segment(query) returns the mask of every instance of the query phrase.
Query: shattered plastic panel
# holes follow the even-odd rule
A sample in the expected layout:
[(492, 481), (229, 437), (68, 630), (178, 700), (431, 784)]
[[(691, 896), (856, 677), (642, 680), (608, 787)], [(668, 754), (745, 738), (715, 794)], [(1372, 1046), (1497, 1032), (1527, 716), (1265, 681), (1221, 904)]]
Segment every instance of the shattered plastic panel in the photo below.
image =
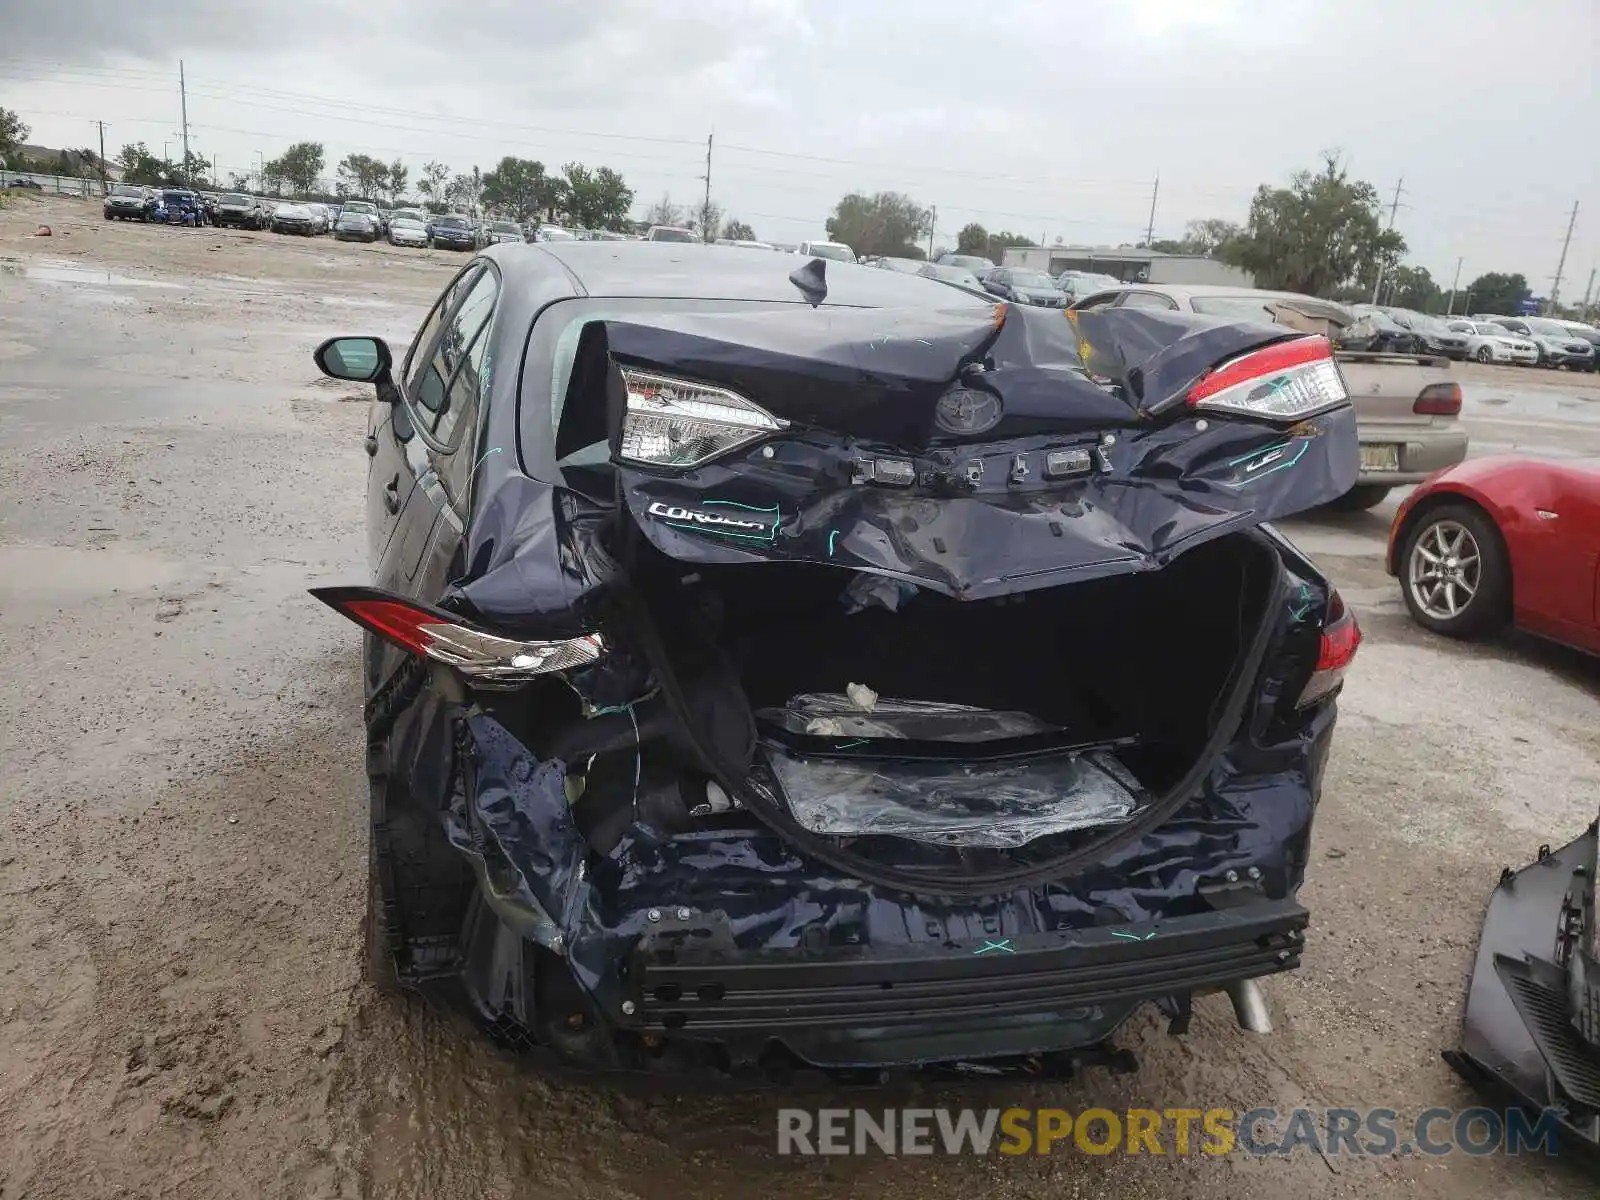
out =
[(756, 716), (762, 723), (800, 735), (831, 738), (890, 739), (976, 743), (1054, 732), (1056, 728), (1024, 712), (1000, 711), (949, 703), (874, 697), (869, 708), (844, 694), (816, 693), (794, 696), (783, 709), (761, 709)]
[(1074, 755), (1002, 763), (896, 762), (800, 758), (772, 748), (766, 759), (796, 820), (814, 833), (841, 836), (891, 835), (947, 846), (1019, 847), (1046, 835), (1115, 824), (1127, 819), (1137, 807), (1135, 780), (1109, 754)]
[[(662, 327), (608, 323), (612, 357), (731, 388), (793, 424), (783, 433), (690, 471), (619, 467), (622, 496), (643, 535), (667, 556), (686, 562), (790, 561), (828, 564), (903, 580), (966, 600), (1160, 567), (1199, 543), (1326, 503), (1349, 491), (1360, 468), (1354, 409), (1346, 406), (1293, 425), (1194, 413), (1182, 401), (1195, 380), (1223, 360), (1291, 335), (1286, 330), (1141, 310), (1072, 314), (1015, 308), (979, 352), (971, 349), (982, 327), (923, 329), (874, 349), (868, 313), (822, 322), (822, 314), (690, 315)], [(938, 426), (940, 398), (955, 386), (1000, 398), (1003, 415), (982, 433), (943, 434)], [(905, 486), (885, 484), (877, 461), (886, 459)], [(778, 352), (781, 335), (800, 348)]]

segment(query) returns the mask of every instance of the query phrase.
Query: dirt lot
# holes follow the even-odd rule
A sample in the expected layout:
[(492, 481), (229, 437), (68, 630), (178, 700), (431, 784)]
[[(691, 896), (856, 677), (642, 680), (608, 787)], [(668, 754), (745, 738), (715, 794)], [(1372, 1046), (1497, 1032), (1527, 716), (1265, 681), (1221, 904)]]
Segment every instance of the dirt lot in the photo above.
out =
[[(0, 213), (0, 660), (10, 685), (0, 697), (0, 1128), (0, 1197), (700, 1197), (1187, 1196), (1580, 1197), (1594, 1194), (1578, 1166), (1531, 1159), (1095, 1158), (1069, 1151), (1041, 1159), (792, 1159), (776, 1155), (776, 1108), (848, 1103), (835, 1094), (671, 1095), (538, 1076), (439, 1013), (378, 998), (360, 982), (364, 799), (355, 634), (303, 594), (311, 584), (361, 581), (364, 394), (318, 377), (308, 352), (329, 331), (376, 332), (403, 343), (459, 256), (234, 232), (103, 224), (96, 207), (27, 199)], [(1379, 562), (1388, 511), (1295, 521), (1288, 531), (1324, 563), (1358, 611), (1367, 639), (1346, 692), (1305, 900), (1315, 917), (1304, 969), (1267, 984), (1277, 1031), (1265, 1038), (1238, 1032), (1225, 999), (1203, 999), (1189, 1036), (1171, 1040), (1153, 1017), (1121, 1032), (1142, 1060), (1134, 1076), (1090, 1072), (1074, 1083), (918, 1092), (918, 1105), (1113, 1107), (1471, 1106), (1476, 1100), (1438, 1060), (1454, 1033), (1481, 911), (1500, 868), (1577, 834), (1600, 800), (1600, 665), (1521, 637), (1478, 648), (1444, 643), (1411, 626)], [(1600, 395), (1589, 378), (1473, 366), (1462, 370), (1475, 448), (1600, 454)], [(865, 1098), (873, 1108), (908, 1102), (898, 1093)]]

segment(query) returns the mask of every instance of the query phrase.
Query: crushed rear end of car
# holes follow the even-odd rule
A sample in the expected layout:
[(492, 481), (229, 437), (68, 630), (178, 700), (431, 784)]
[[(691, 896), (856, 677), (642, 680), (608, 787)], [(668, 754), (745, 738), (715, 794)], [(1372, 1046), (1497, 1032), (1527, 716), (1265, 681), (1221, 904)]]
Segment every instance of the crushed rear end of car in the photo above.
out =
[(588, 1067), (781, 1075), (807, 1067), (852, 1080), (903, 1068), (1027, 1074), (1118, 1058), (1108, 1039), (1138, 1007), (1155, 1002), (1182, 1031), (1195, 995), (1225, 989), (1248, 1028), (1265, 1027), (1255, 979), (1299, 965), (1309, 917), (1298, 901), (1341, 679), (1360, 641), (1354, 618), (1316, 567), (1266, 523), (1347, 492), (1359, 468), (1353, 411), (1325, 339), (1140, 309), (1069, 313), (1001, 306), (948, 312), (833, 309), (594, 319), (575, 345), (563, 427), (550, 432), (558, 456), (601, 430), (611, 450), (607, 497), (506, 473), (476, 503), (455, 582), (434, 607), (359, 588), (317, 593), (375, 636), (368, 660), (378, 880), (389, 952), (404, 982), (461, 995), (498, 1035)]

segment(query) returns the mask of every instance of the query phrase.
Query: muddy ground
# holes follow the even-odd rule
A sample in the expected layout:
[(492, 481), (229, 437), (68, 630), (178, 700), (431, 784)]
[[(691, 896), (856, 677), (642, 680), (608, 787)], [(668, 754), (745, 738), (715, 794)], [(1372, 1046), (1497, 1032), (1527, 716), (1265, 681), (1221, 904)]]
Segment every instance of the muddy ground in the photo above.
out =
[[(1579, 1197), (1594, 1191), (1575, 1165), (1530, 1159), (1092, 1158), (1069, 1150), (1043, 1159), (792, 1159), (776, 1155), (775, 1108), (843, 1103), (837, 1094), (666, 1094), (540, 1077), (445, 1015), (371, 993), (359, 972), (366, 844), (355, 633), (304, 595), (309, 584), (363, 581), (364, 394), (318, 377), (308, 352), (329, 331), (376, 332), (403, 343), (459, 256), (234, 232), (104, 224), (94, 205), (25, 199), (0, 213), (0, 649), (0, 1103), (0, 1197), (712, 1197), (1177, 1196)], [(1119, 1036), (1142, 1060), (1131, 1077), (1092, 1072), (1069, 1084), (918, 1090), (916, 1104), (1148, 1107), (1467, 1106), (1476, 1102), (1437, 1056), (1453, 1039), (1482, 908), (1500, 868), (1579, 833), (1600, 800), (1600, 665), (1520, 637), (1471, 648), (1428, 637), (1410, 624), (1379, 560), (1389, 505), (1374, 513), (1293, 521), (1288, 531), (1323, 562), (1358, 610), (1367, 639), (1346, 692), (1305, 898), (1315, 917), (1304, 969), (1266, 984), (1277, 1031), (1266, 1038), (1239, 1033), (1224, 998), (1204, 998), (1187, 1038), (1169, 1039), (1155, 1018), (1138, 1019)], [(1472, 367), (1462, 371), (1475, 447), (1600, 453), (1600, 391), (1574, 376)], [(874, 1108), (910, 1101), (911, 1092), (868, 1097)]]

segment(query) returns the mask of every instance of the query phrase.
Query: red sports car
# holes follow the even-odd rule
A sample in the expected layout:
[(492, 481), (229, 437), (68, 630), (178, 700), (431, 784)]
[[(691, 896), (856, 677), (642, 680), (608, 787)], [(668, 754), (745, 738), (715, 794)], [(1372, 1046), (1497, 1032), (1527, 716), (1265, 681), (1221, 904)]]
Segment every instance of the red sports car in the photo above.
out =
[(1600, 459), (1553, 461), (1511, 457), (1488, 457), (1465, 461), (1433, 475), (1414, 490), (1398, 508), (1389, 537), (1386, 570), (1400, 579), (1404, 601), (1415, 619), (1429, 630), (1456, 637), (1471, 637), (1510, 622), (1529, 631), (1600, 655)]

